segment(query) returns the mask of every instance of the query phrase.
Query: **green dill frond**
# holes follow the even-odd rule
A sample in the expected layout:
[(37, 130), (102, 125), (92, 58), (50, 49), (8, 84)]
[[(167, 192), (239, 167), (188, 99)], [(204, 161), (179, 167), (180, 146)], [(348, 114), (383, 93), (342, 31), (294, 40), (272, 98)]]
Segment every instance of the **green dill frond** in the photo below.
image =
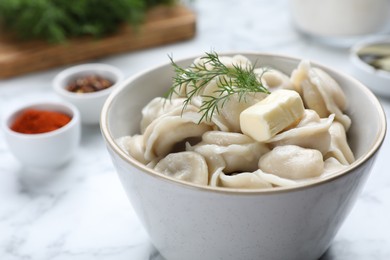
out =
[[(235, 64), (231, 67), (224, 65), (216, 52), (206, 52), (204, 56), (200, 57), (199, 62), (195, 62), (187, 68), (182, 68), (176, 64), (171, 56), (169, 57), (175, 73), (173, 79), (173, 83), (167, 94), (167, 99), (171, 99), (174, 94), (179, 95), (185, 91), (185, 100), (183, 103), (183, 111), (189, 103), (190, 104), (193, 98), (200, 95), (202, 98), (202, 103), (199, 111), (202, 115), (200, 121), (204, 120), (209, 121), (215, 113), (219, 114), (219, 109), (223, 107), (230, 97), (237, 94), (239, 98), (239, 102), (246, 102), (245, 98), (248, 93), (253, 93), (260, 92), (269, 94), (268, 89), (263, 85), (254, 72), (255, 66), (243, 66)], [(213, 93), (215, 95), (203, 95), (201, 94), (204, 89), (212, 80), (216, 80), (217, 84), (217, 88)]]

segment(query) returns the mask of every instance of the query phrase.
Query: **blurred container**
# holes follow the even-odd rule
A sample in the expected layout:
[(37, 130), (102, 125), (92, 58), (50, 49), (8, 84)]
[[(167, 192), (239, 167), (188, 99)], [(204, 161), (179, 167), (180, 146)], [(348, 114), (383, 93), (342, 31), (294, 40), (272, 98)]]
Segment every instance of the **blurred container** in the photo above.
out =
[[(88, 64), (83, 64), (74, 66), (66, 69), (57, 74), (53, 81), (53, 87), (56, 94), (64, 100), (73, 104), (79, 110), (81, 117), (81, 122), (84, 124), (98, 124), (100, 120), (100, 113), (106, 99), (117, 85), (120, 83), (124, 76), (122, 72), (117, 68), (107, 64), (92, 63)], [(70, 83), (75, 80), (82, 77), (91, 76), (91, 75), (98, 76), (111, 81), (115, 84), (106, 89), (94, 92), (86, 93), (78, 93), (70, 91), (67, 88)]]
[(290, 8), (292, 20), (299, 31), (306, 35), (313, 37), (323, 42), (334, 45), (349, 46), (359, 39), (365, 36), (383, 33), (389, 30), (390, 8), (390, 0), (324, 0), (320, 1), (316, 0), (290, 0)]
[[(32, 171), (51, 171), (67, 163), (73, 156), (78, 148), (81, 136), (81, 127), (79, 111), (71, 104), (64, 102), (32, 102), (34, 103), (24, 104), (16, 109), (8, 113), (1, 125), (5, 135), (5, 139), (10, 151), (25, 167)], [(11, 126), (14, 121), (21, 113), (28, 109), (36, 109), (46, 111), (53, 111), (63, 113), (71, 117), (71, 121), (57, 130), (36, 134), (24, 134), (12, 130)]]
[(378, 68), (373, 66), (369, 61), (371, 61), (386, 57), (390, 57), (390, 36), (382, 36), (380, 37), (375, 37), (366, 39), (358, 42), (351, 48), (350, 53), (350, 60), (352, 64), (352, 74), (358, 79), (368, 86), (375, 94), (390, 98), (390, 71)]

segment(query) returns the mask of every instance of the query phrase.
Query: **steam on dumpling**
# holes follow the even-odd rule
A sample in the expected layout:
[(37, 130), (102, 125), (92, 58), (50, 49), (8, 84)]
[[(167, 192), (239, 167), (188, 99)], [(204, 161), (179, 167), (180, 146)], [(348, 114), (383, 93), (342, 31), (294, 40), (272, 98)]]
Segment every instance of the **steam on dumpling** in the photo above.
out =
[(284, 146), (278, 146), (260, 158), (259, 163), (259, 168), (265, 172), (277, 175), (278, 176), (284, 178), (296, 180), (307, 178), (316, 177), (321, 175), (324, 169), (324, 165), (322, 153), (317, 150), (304, 148), (294, 145), (286, 145)]
[(208, 170), (206, 162), (204, 158), (200, 155), (194, 152), (181, 152), (177, 153), (172, 153), (168, 155), (157, 163), (153, 169), (165, 175), (181, 180), (197, 184), (204, 185), (208, 185)]

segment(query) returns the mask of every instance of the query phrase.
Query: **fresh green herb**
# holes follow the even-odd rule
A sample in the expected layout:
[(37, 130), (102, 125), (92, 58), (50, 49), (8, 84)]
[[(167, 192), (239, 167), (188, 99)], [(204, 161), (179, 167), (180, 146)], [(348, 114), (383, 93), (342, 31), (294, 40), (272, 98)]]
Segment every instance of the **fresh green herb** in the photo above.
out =
[(113, 1), (97, 0), (79, 0), (75, 1), (63, 0), (0, 0), (0, 25), (2, 25), (2, 29), (12, 32), (21, 39), (44, 39), (50, 42), (62, 42), (69, 38), (84, 35), (90, 35), (96, 37), (100, 37), (116, 31), (121, 23), (129, 23), (133, 25), (138, 25), (142, 20), (147, 9), (158, 4), (173, 4), (176, 0), (117, 0)]
[[(199, 112), (203, 114), (199, 122), (204, 119), (210, 121), (214, 113), (219, 113), (219, 109), (222, 108), (232, 95), (238, 94), (239, 102), (244, 101), (247, 94), (250, 93), (260, 92), (270, 94), (267, 88), (263, 86), (254, 72), (255, 66), (247, 66), (235, 65), (228, 67), (223, 64), (216, 52), (210, 52), (201, 57), (199, 63), (194, 63), (188, 68), (182, 68), (175, 63), (171, 57), (169, 57), (174, 68), (175, 74), (173, 78), (173, 84), (168, 93), (166, 98), (171, 99), (174, 94), (180, 95), (182, 88), (186, 88), (186, 98), (183, 104), (183, 110), (189, 105), (194, 97), (199, 95), (203, 98)], [(217, 81), (217, 89), (214, 91), (215, 95), (202, 95), (201, 93), (204, 87), (214, 79)]]

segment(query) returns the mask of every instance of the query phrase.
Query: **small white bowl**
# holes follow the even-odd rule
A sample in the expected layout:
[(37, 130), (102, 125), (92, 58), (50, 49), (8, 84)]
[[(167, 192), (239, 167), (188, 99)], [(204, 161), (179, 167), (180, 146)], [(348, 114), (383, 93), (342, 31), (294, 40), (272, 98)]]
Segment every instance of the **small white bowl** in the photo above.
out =
[[(123, 74), (118, 68), (106, 64), (92, 63), (90, 64), (84, 64), (71, 67), (62, 71), (53, 79), (53, 87), (56, 93), (63, 99), (73, 104), (79, 109), (81, 116), (81, 122), (85, 124), (98, 124), (100, 120), (100, 112), (107, 97), (123, 78)], [(87, 76), (89, 75), (98, 75), (115, 83), (112, 86), (106, 89), (90, 93), (75, 93), (68, 90), (66, 88), (72, 81), (80, 77)]]
[[(44, 102), (40, 103), (31, 103), (20, 107), (10, 112), (5, 118), (2, 125), (5, 135), (5, 139), (10, 150), (15, 157), (25, 166), (32, 170), (48, 170), (57, 168), (68, 162), (72, 157), (80, 143), (81, 131), (80, 115), (77, 109), (71, 104), (63, 102)], [(64, 126), (56, 130), (44, 133), (36, 134), (24, 134), (11, 130), (11, 125), (19, 114), (26, 109), (36, 109), (60, 112), (67, 114), (71, 117), (71, 121)]]
[[(165, 93), (171, 85), (174, 71), (170, 63), (140, 73), (124, 81), (110, 96), (103, 107), (101, 125), (102, 133), (122, 184), (133, 206), (155, 246), (166, 259), (225, 259), (318, 259), (326, 250), (351, 209), (369, 174), (385, 136), (386, 130), (386, 117), (378, 100), (363, 84), (347, 75), (313, 62), (312, 64), (328, 72), (340, 85), (348, 98), (349, 108), (346, 112), (350, 115), (353, 122), (349, 134), (351, 147), (356, 157), (356, 161), (338, 173), (294, 187), (286, 187), (258, 190), (246, 190), (217, 188), (187, 183), (161, 174), (147, 167), (130, 156), (121, 149), (116, 140), (125, 135), (133, 135), (139, 132), (142, 108), (152, 99)], [(249, 53), (229, 53), (225, 55), (243, 54), (258, 65), (274, 67), (288, 74), (299, 65), (300, 59), (277, 55), (247, 52)], [(176, 62), (179, 66), (188, 67), (197, 56)]]
[(390, 44), (390, 37), (383, 36), (381, 37), (376, 37), (367, 39), (363, 41), (359, 42), (351, 48), (350, 55), (350, 59), (354, 68), (352, 72), (355, 77), (361, 81), (366, 85), (376, 94), (387, 97), (390, 97), (390, 72), (378, 69), (375, 68), (362, 60), (357, 54), (359, 50), (366, 46), (373, 45), (371, 44), (385, 43)]

